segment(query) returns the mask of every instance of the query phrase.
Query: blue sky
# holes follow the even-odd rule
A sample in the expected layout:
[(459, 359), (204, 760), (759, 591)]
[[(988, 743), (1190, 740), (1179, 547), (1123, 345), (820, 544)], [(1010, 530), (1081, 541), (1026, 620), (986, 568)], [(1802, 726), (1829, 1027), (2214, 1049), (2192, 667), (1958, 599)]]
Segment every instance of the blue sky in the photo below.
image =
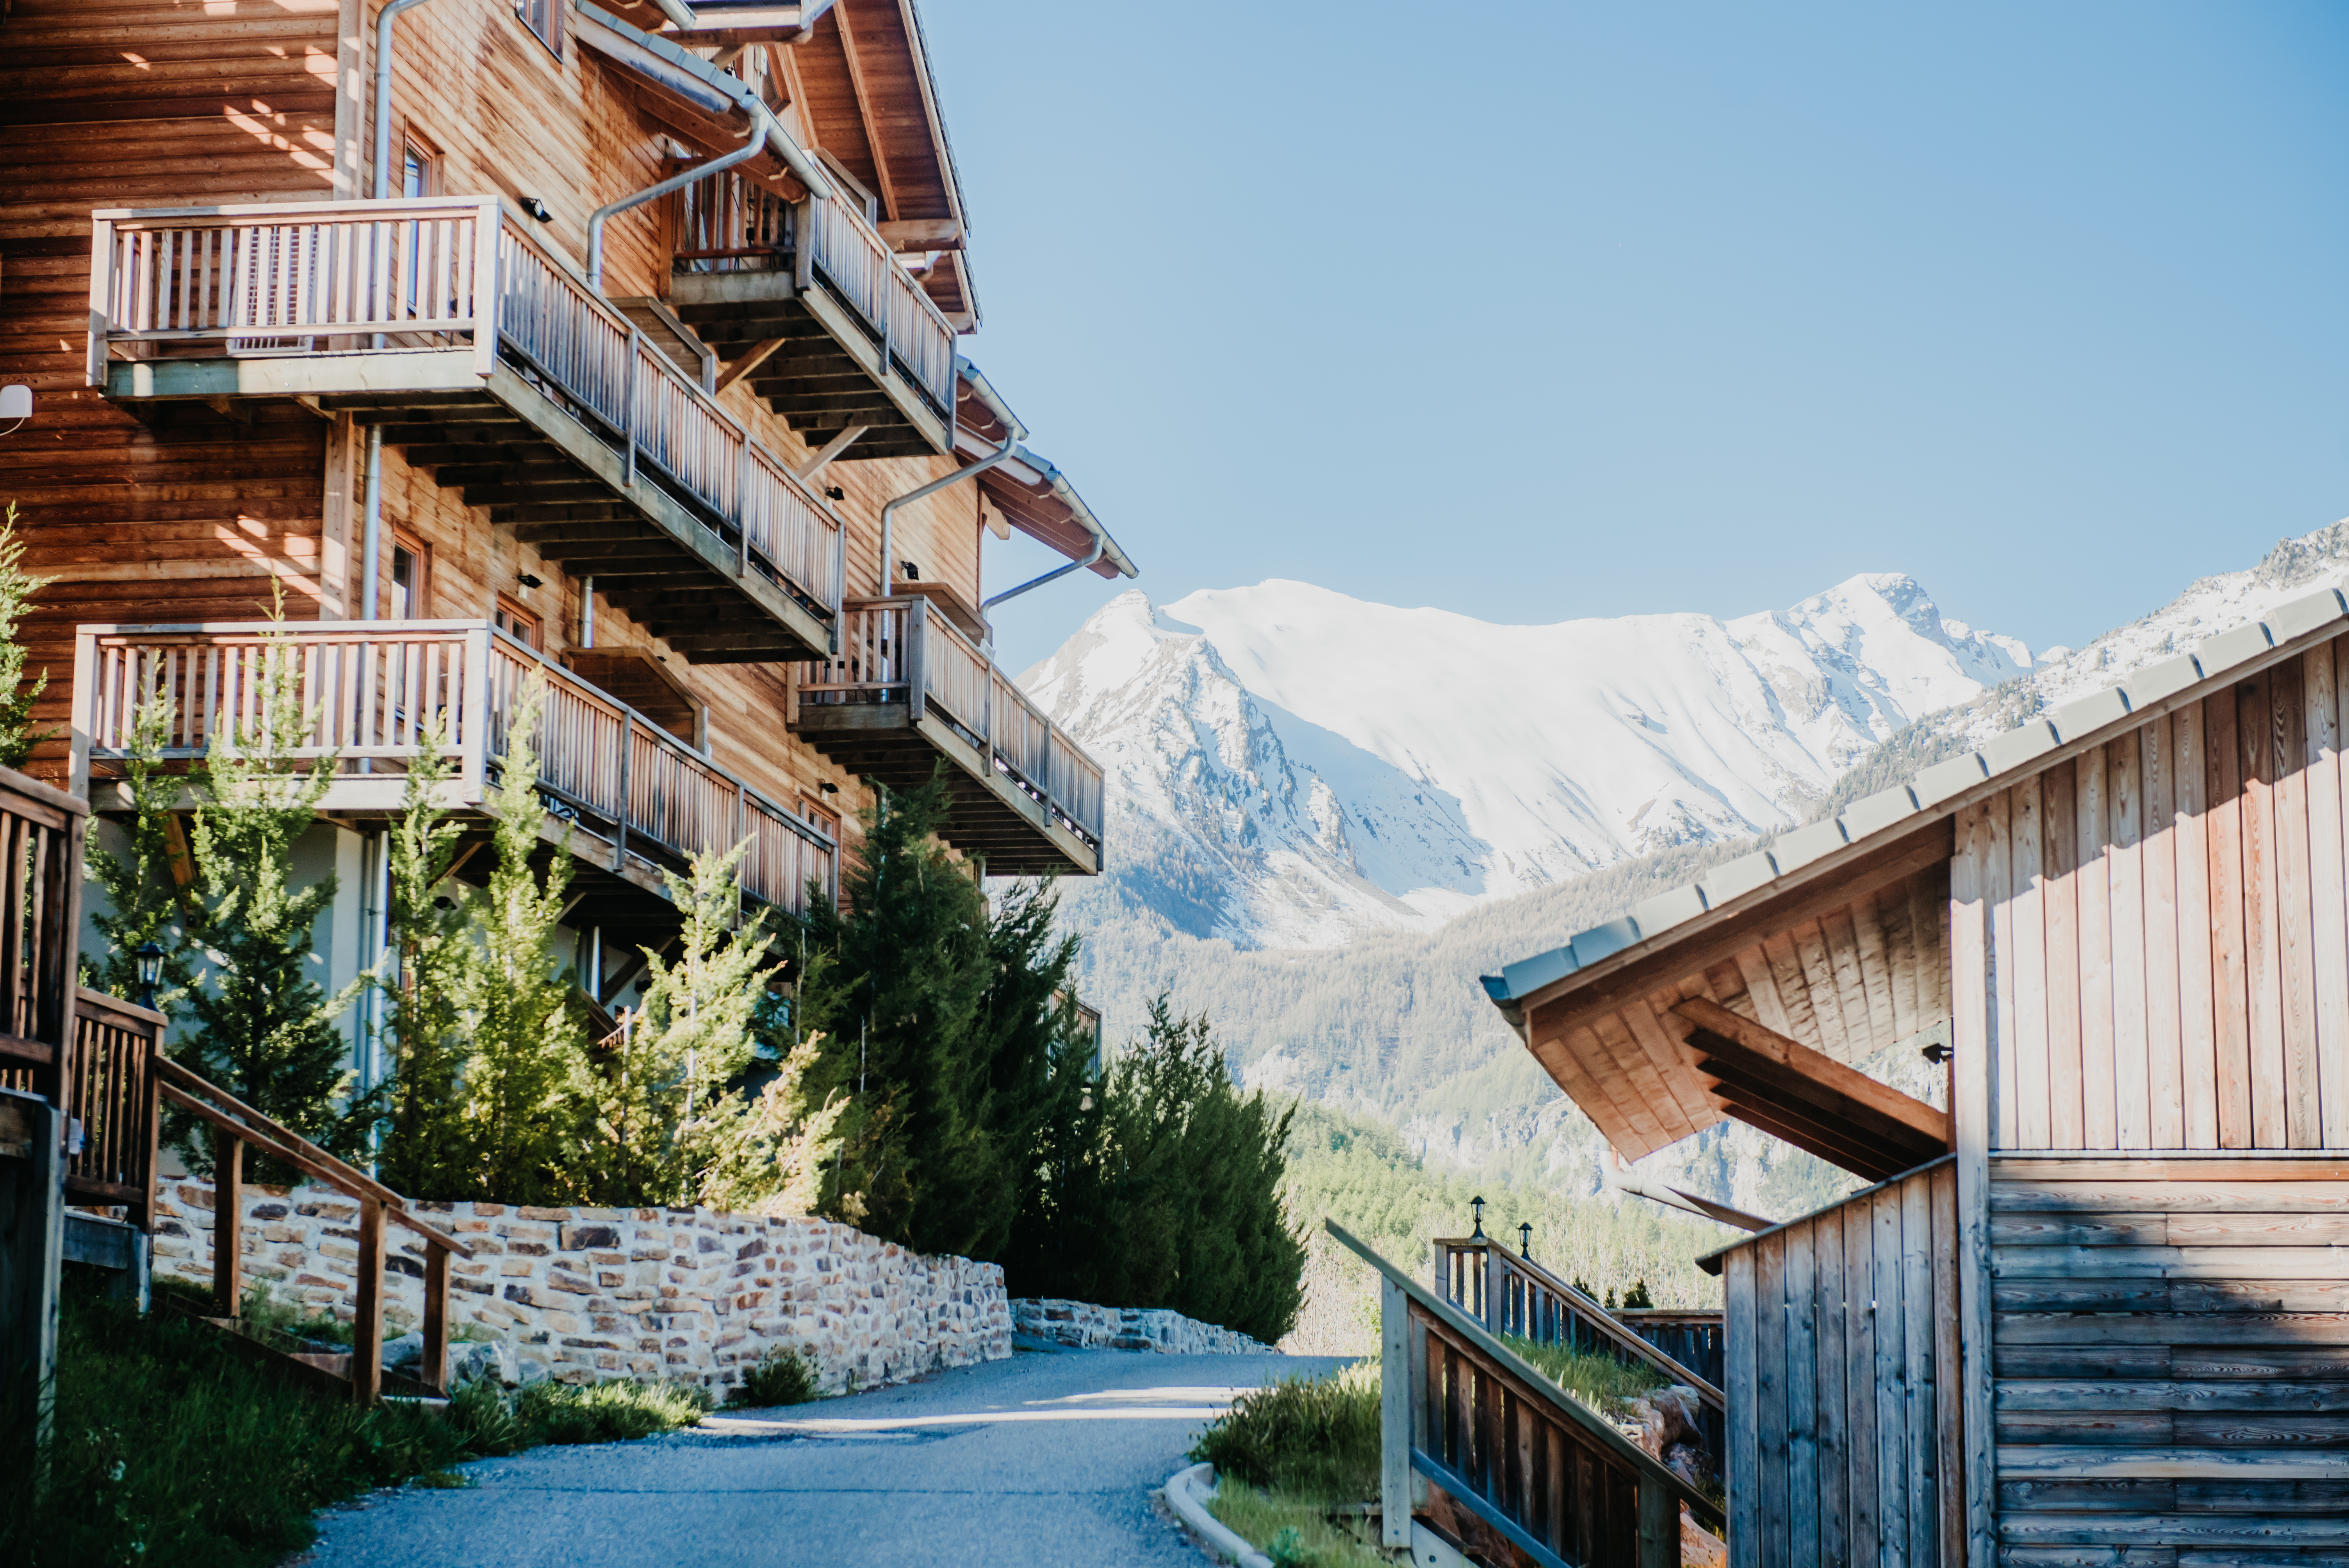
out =
[[(1910, 572), (1951, 614), (2033, 644), (2076, 643), (2349, 511), (2349, 12), (2316, 4), (1996, 6), (1291, 3), (932, 3), (924, 10), (975, 227), (972, 258), (987, 325), (967, 346), (1137, 561), (1154, 600), (1280, 575), (1396, 604), (1433, 604), (1502, 622), (1688, 610), (1728, 615), (1786, 604), (1860, 571)], [(1015, 669), (1048, 653), (1114, 589), (1087, 575), (999, 610), (999, 656)], [(1022, 541), (989, 555), (990, 592), (1049, 562)]]

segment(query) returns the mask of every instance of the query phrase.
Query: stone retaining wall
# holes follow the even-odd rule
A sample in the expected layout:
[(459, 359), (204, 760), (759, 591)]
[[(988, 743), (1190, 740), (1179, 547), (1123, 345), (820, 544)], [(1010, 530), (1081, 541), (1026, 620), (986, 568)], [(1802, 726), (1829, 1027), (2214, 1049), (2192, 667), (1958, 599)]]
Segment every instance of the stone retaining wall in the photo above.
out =
[(1106, 1307), (1081, 1302), (1049, 1299), (1015, 1299), (1009, 1304), (1014, 1327), (1019, 1333), (1075, 1347), (1153, 1351), (1172, 1354), (1278, 1354), (1275, 1348), (1231, 1330), (1196, 1321), (1169, 1310)]
[[(674, 1377), (722, 1392), (772, 1347), (812, 1352), (826, 1392), (1009, 1357), (1013, 1326), (1000, 1265), (911, 1253), (846, 1226), (813, 1219), (732, 1215), (705, 1209), (531, 1208), (486, 1203), (414, 1203), (415, 1212), (473, 1246), (475, 1256), (450, 1259), (451, 1336), (511, 1343), (519, 1381)], [(356, 1309), (357, 1204), (331, 1188), (246, 1188), (243, 1235), (244, 1277), (311, 1311), (348, 1318)], [(183, 1178), (161, 1182), (152, 1253), (159, 1276), (210, 1284), (215, 1193), (211, 1182)], [(394, 1223), (387, 1227), (387, 1337), (421, 1322), (424, 1241)]]

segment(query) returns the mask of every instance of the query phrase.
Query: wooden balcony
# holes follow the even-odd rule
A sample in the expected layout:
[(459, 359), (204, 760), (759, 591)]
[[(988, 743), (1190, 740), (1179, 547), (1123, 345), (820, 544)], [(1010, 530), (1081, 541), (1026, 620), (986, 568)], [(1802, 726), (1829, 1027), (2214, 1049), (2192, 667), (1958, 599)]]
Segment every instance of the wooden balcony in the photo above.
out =
[(791, 201), (756, 181), (730, 171), (696, 182), (675, 197), (675, 250), (668, 304), (724, 362), (721, 386), (746, 375), (758, 394), (806, 440), (818, 448), (850, 428), (866, 428), (846, 456), (859, 458), (947, 453), (952, 449), (955, 403), (955, 329), (874, 227), (846, 200)]
[(595, 578), (603, 599), (695, 662), (769, 662), (828, 653), (842, 588), (842, 525), (823, 497), (754, 440), (688, 375), (494, 198), (466, 197), (103, 211), (96, 213), (88, 380), (116, 401), (303, 397), (382, 428), (384, 440), (551, 559)]
[(829, 896), (837, 891), (835, 845), (823, 831), (760, 795), (685, 741), (485, 622), (435, 620), (82, 627), (78, 632), (72, 731), (74, 790), (105, 812), (118, 801), (109, 781), (122, 777), (135, 704), (155, 682), (175, 708), (166, 761), (181, 765), (202, 757), (212, 736), (257, 719), (270, 660), (292, 660), (311, 712), (310, 736), (301, 756), (334, 758), (333, 779), (319, 810), (340, 818), (382, 818), (399, 811), (408, 769), (436, 722), (454, 769), (443, 799), (479, 833), (488, 789), (502, 776), (513, 704), (533, 674), (546, 683), (537, 740), (539, 792), (547, 814), (542, 837), (581, 861), (574, 889), (593, 903), (576, 920), (600, 923), (616, 940), (635, 926), (659, 927), (667, 917), (644, 896), (667, 897), (663, 872), (683, 866), (686, 856), (751, 841), (740, 870), (744, 897), (792, 915), (805, 913), (811, 880)]
[(843, 652), (834, 659), (801, 665), (790, 723), (792, 728), (839, 765), (901, 789), (927, 784), (940, 758), (947, 760), (952, 815), (941, 837), (964, 852), (985, 856), (989, 873), (1098, 873), (1104, 830), (1102, 770), (1018, 689), (1017, 686), (925, 599), (851, 600), (843, 611)]

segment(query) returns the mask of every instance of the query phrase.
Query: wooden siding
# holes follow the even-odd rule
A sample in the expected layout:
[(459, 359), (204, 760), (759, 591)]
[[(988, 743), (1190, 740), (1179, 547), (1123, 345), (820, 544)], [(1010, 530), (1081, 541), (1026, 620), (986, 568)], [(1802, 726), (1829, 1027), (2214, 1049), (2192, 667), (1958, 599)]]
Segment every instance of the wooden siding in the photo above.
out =
[(2344, 797), (2339, 770), (2347, 638), (2319, 646), (2023, 780), (1979, 807), (1981, 870), (1992, 899), (1997, 1013), (1994, 1147), (2044, 1150), (2299, 1149), (2349, 1147), (2349, 877), (2344, 877)]
[(1964, 1490), (1960, 1483), (1955, 1163), (1948, 1159), (1758, 1236), (1722, 1253), (1725, 1305), (1731, 1568), (1956, 1568), (1965, 1562)]
[(1705, 1089), (1683, 1040), (1689, 1027), (1671, 1011), (1684, 999), (1703, 998), (1848, 1066), (1913, 1037), (1949, 1016), (1947, 862), (1926, 853), (1923, 866), (1872, 880), (1785, 923), (1773, 923), (1688, 972), (1618, 995), (1535, 1008), (1528, 1014), (1528, 1041), (1535, 1055), (1621, 1154), (1637, 1159), (1720, 1121), (1726, 1109)]
[[(0, 449), (0, 498), (18, 501), (28, 570), (55, 577), (26, 624), (33, 667), (50, 673), (41, 722), (65, 725), (76, 624), (244, 620), (267, 604), (275, 578), (293, 619), (357, 614), (358, 431), (290, 403), (118, 407), (82, 387), (92, 207), (312, 199), (351, 184), (371, 144), (363, 101), (336, 125), (335, 80), (363, 80), (376, 5), (345, 0), (19, 0), (0, 33), (0, 117), (12, 128), (0, 174), (0, 377), (33, 385), (36, 418)], [(394, 133), (412, 132), (439, 150), (441, 189), (542, 197), (554, 212), (544, 237), (577, 259), (594, 207), (665, 174), (668, 135), (580, 47), (552, 55), (502, 5), (421, 7), (398, 23)], [(384, 456), (385, 522), (419, 535), (433, 550), (432, 615), (486, 617), (502, 592), (543, 614), (549, 653), (581, 642), (582, 584), (390, 449)], [(835, 783), (850, 813), (864, 795), (853, 779), (783, 733), (789, 683), (784, 666), (688, 666), (667, 665), (709, 708), (709, 740), (720, 759), (772, 799), (789, 803)], [(949, 470), (951, 459), (856, 460), (854, 449), (823, 473), (848, 523), (847, 588), (855, 593), (879, 583), (878, 516), (884, 501)], [(982, 596), (976, 488), (956, 488), (903, 510), (895, 521), (897, 553), (974, 603)], [(615, 294), (658, 294), (668, 273), (657, 203), (611, 223), (607, 284)], [(723, 404), (787, 463), (805, 461), (806, 447), (742, 385)], [(601, 650), (665, 651), (599, 600), (595, 645)], [(61, 779), (67, 748), (60, 738), (37, 753), (34, 772)]]
[(2349, 1170), (2338, 1160), (2149, 1161), (2092, 1157), (1992, 1162), (1991, 1227), (1994, 1276), (1998, 1531), (2006, 1562), (2203, 1565), (2333, 1562), (2349, 1542), (2349, 1283), (2339, 1259), (2349, 1231)]

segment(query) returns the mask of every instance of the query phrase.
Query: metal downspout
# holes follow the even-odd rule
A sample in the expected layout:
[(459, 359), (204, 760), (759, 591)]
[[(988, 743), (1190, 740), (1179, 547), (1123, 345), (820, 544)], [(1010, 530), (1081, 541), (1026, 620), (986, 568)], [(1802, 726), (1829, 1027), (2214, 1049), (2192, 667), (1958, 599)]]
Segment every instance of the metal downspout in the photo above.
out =
[(766, 127), (754, 117), (750, 135), (742, 145), (713, 160), (694, 166), (656, 184), (606, 204), (591, 214), (587, 227), (587, 282), (597, 294), (603, 294), (604, 229), (610, 217), (740, 164), (759, 154), (767, 145)]
[(362, 582), (359, 619), (369, 622), (378, 618), (378, 594), (380, 568), (382, 425), (372, 423), (367, 427), (364, 507)]
[(1105, 554), (1107, 534), (1098, 529), (1093, 531), (1093, 544), (1091, 552), (1080, 560), (1075, 560), (1004, 592), (985, 599), (979, 606), (982, 617), (995, 605), (1046, 584), (1071, 573), (1092, 566)]
[(880, 597), (893, 597), (891, 562), (894, 512), (900, 507), (978, 476), (1009, 459), (1016, 453), (1022, 431), (1009, 432), (1002, 448), (984, 459), (895, 498), (885, 504), (881, 516)]
[(372, 194), (378, 201), (389, 197), (390, 162), (390, 101), (393, 58), (393, 24), (399, 15), (426, 0), (388, 0), (378, 15), (375, 57), (375, 150)]

